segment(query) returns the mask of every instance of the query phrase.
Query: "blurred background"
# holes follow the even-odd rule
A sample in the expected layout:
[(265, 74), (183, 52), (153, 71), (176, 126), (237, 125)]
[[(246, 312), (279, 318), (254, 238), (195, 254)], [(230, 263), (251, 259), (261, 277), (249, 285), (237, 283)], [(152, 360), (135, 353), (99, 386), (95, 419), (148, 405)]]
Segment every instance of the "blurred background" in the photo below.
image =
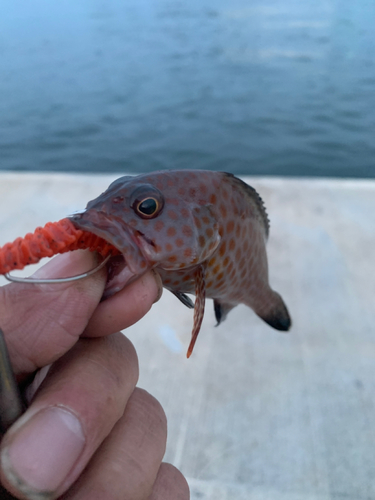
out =
[(59, 2), (44, 0), (0, 0), (0, 169), (13, 171), (138, 172), (164, 168), (191, 168), (225, 170), (238, 174), (351, 177), (375, 177), (375, 35), (375, 2), (371, 0), (209, 0), (66, 0)]

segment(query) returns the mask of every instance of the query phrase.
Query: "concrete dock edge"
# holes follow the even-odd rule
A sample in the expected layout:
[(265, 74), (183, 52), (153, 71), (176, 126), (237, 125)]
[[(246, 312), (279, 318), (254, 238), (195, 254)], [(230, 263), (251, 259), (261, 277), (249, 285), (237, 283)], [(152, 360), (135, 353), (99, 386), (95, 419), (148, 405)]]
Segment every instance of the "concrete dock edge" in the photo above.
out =
[[(265, 203), (271, 223), (268, 250), (271, 286), (283, 295), (293, 317), (293, 329), (287, 334), (276, 332), (265, 324), (249, 309), (241, 306), (232, 311), (225, 322), (216, 329), (212, 305), (208, 300), (203, 326), (193, 355), (189, 361), (185, 357), (192, 324), (192, 313), (167, 292), (144, 319), (126, 332), (138, 350), (141, 372), (140, 385), (156, 396), (165, 408), (169, 424), (168, 448), (165, 459), (180, 468), (189, 480), (193, 500), (367, 500), (375, 497), (375, 283), (374, 260), (375, 236), (375, 180), (358, 180), (245, 177), (245, 181), (257, 189)], [(0, 246), (31, 231), (50, 220), (57, 220), (85, 206), (87, 202), (102, 192), (118, 175), (88, 175), (2, 172), (0, 176)]]

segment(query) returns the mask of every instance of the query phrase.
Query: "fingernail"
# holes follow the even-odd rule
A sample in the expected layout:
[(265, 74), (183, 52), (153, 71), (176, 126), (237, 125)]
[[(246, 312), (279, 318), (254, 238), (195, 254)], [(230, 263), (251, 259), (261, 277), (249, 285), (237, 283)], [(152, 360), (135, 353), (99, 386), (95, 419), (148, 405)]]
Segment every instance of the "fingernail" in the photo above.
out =
[(158, 288), (156, 300), (155, 298), (154, 303), (158, 302), (160, 299), (163, 293), (163, 283), (161, 278), (159, 274), (154, 270), (152, 270), (152, 273), (154, 277)]
[(1, 458), (3, 470), (9, 481), (18, 489), (27, 494), (31, 498), (39, 498), (38, 492), (43, 492), (43, 498), (48, 498), (48, 492), (54, 493), (65, 479), (82, 452), (85, 445), (85, 437), (79, 420), (73, 413), (63, 407), (50, 407), (36, 413), (12, 434), (11, 430), (1, 454)]

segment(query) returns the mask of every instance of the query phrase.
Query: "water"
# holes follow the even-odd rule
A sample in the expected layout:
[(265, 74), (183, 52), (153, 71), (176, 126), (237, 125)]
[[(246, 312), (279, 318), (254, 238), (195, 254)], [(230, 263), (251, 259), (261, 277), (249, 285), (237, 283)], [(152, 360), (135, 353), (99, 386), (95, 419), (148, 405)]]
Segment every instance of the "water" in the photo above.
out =
[(61, 2), (46, 0), (0, 0), (0, 169), (97, 172), (137, 172), (165, 168), (198, 168), (225, 170), (240, 174), (264, 174), (375, 177), (375, 2), (344, 0), (206, 0), (65, 0)]

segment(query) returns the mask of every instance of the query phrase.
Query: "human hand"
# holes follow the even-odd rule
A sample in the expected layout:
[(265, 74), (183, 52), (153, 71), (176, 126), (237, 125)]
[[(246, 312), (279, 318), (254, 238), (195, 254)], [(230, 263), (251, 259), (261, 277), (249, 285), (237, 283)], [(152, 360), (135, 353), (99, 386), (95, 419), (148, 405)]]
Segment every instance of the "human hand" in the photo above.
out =
[[(27, 410), (5, 435), (1, 444), (1, 482), (13, 495), (0, 488), (0, 498), (34, 499), (95, 500), (189, 500), (189, 491), (186, 481), (180, 472), (171, 465), (162, 463), (166, 442), (166, 417), (160, 404), (147, 392), (135, 387), (138, 377), (138, 365), (136, 353), (130, 341), (118, 331), (129, 326), (140, 319), (161, 295), (161, 283), (152, 272), (148, 273), (108, 300), (99, 303), (105, 284), (105, 270), (83, 280), (59, 285), (29, 285), (11, 284), (0, 289), (0, 325), (5, 335), (11, 360), (18, 381), (25, 385), (29, 376), (40, 370), (25, 392), (31, 402)], [(79, 251), (59, 256), (38, 271), (38, 277), (75, 275), (93, 266), (94, 255)]]

